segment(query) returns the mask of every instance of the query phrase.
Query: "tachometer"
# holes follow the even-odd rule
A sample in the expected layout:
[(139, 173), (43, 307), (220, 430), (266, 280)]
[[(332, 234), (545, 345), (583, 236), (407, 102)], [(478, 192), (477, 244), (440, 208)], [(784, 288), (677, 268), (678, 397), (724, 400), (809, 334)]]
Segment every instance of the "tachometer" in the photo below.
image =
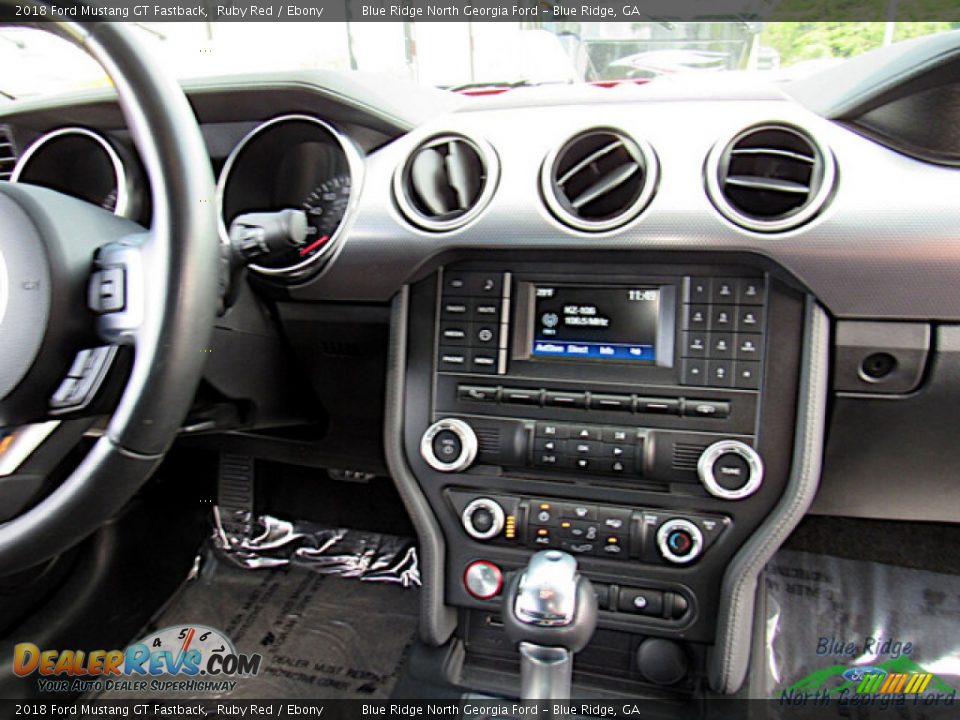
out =
[(323, 183), (308, 195), (302, 206), (307, 215), (308, 225), (306, 240), (303, 247), (298, 249), (299, 256), (305, 259), (320, 251), (330, 239), (342, 221), (350, 201), (351, 187), (351, 176), (343, 174), (332, 178)]

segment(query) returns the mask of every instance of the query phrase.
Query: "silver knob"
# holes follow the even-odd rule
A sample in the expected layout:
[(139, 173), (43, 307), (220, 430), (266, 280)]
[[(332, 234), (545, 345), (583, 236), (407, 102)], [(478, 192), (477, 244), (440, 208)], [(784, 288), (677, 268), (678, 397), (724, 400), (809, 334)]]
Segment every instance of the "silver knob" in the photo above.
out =
[(520, 622), (531, 625), (552, 627), (569, 625), (573, 620), (576, 613), (577, 589), (579, 576), (576, 559), (567, 553), (556, 550), (544, 550), (533, 555), (521, 578), (514, 607), (514, 614)]
[(446, 418), (433, 423), (423, 434), (420, 445), (421, 456), (430, 467), (441, 472), (458, 472), (470, 466), (477, 456), (478, 448), (478, 439), (471, 426), (464, 421), (454, 418)]
[[(497, 536), (502, 531), (505, 521), (505, 516), (502, 507), (495, 501), (489, 498), (478, 498), (468, 503), (461, 516), (462, 524), (468, 535), (479, 540), (487, 540)], [(484, 522), (478, 522), (478, 514), (483, 518)]]
[(761, 457), (752, 447), (738, 440), (723, 440), (708, 446), (699, 459), (697, 468), (700, 481), (710, 494), (721, 499), (736, 500), (748, 497), (759, 489), (763, 481), (764, 467)]
[(699, 557), (703, 548), (703, 537), (701, 531), (694, 523), (682, 518), (674, 518), (666, 522), (658, 529), (656, 538), (658, 547), (662, 556), (667, 560), (675, 564), (687, 564)]

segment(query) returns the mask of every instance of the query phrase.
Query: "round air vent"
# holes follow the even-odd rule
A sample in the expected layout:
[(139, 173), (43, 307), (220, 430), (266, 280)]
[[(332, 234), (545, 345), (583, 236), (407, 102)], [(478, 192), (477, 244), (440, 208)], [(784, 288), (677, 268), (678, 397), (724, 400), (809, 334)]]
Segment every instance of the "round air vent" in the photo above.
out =
[(655, 152), (648, 145), (637, 141), (619, 130), (609, 129), (596, 129), (576, 135), (547, 156), (541, 171), (541, 190), (546, 204), (558, 220), (574, 228), (590, 232), (601, 232), (621, 227), (636, 217), (649, 203), (657, 184), (658, 168)]
[(497, 156), (488, 144), (459, 135), (445, 134), (431, 139), (420, 145), (394, 175), (394, 193), (397, 204), (408, 220), (423, 229), (440, 232), (462, 227), (477, 217), (487, 205), (495, 189), (498, 175)]
[(776, 232), (788, 230), (807, 222), (819, 212), (832, 192), (836, 173), (833, 156), (828, 149), (806, 132), (788, 125), (768, 124), (750, 128), (739, 133), (730, 140), (716, 144), (708, 157), (706, 168), (706, 185), (709, 196), (720, 212), (733, 222), (745, 228), (762, 232)]

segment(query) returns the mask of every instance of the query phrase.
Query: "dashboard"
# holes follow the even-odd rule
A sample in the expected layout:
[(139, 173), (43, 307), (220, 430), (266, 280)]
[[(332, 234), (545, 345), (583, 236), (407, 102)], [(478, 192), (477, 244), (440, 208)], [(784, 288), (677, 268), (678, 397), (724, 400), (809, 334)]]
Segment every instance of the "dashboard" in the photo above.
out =
[[(221, 318), (207, 379), (209, 394), (245, 408), (233, 426), (203, 425), (272, 457), (390, 472), (417, 529), (424, 568), (420, 635), (431, 646), (459, 640), (465, 664), (491, 676), (511, 657), (497, 619), (502, 579), (540, 547), (557, 547), (576, 555), (599, 592), (599, 631), (577, 665), (582, 673), (627, 684), (661, 684), (636, 658), (646, 637), (666, 638), (683, 649), (691, 670), (669, 684), (675, 691), (704, 676), (716, 692), (736, 692), (746, 676), (757, 573), (805, 513), (950, 521), (960, 519), (960, 500), (945, 481), (960, 460), (949, 429), (960, 366), (956, 280), (960, 275), (957, 150), (932, 137), (899, 138), (914, 96), (933, 82), (909, 71), (932, 53), (951, 68), (957, 56), (920, 43), (914, 53), (857, 69), (855, 78), (823, 77), (824, 86), (859, 84), (858, 101), (811, 101), (804, 89), (653, 83), (644, 86), (528, 88), (480, 99), (352, 81), (348, 76), (318, 73), (186, 85), (218, 180), (219, 243), (245, 256), (247, 268)], [(0, 127), (13, 149), (11, 178), (72, 194), (144, 225), (150, 222), (149, 187), (112, 97), (96, 95), (4, 107)], [(323, 428), (314, 438), (275, 429), (321, 415)], [(267, 222), (292, 222), (291, 209), (303, 225), (268, 237)], [(899, 490), (905, 473), (912, 479), (909, 498)], [(923, 428), (922, 438), (904, 436), (907, 426)]]

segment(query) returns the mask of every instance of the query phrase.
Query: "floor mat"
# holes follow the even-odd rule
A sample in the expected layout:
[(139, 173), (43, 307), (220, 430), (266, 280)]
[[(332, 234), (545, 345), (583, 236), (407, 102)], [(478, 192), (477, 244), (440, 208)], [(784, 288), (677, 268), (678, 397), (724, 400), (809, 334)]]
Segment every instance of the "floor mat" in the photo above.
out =
[[(222, 631), (233, 643), (238, 653), (258, 653), (263, 657), (257, 676), (235, 678), (236, 686), (228, 690), (199, 691), (188, 689), (162, 692), (164, 699), (262, 698), (372, 699), (388, 698), (417, 625), (419, 589), (321, 574), (295, 565), (259, 570), (243, 570), (208, 553), (198, 578), (187, 582), (141, 637), (148, 639), (162, 628), (191, 628), (207, 626)], [(99, 696), (105, 699), (156, 697), (158, 692), (148, 685), (143, 691), (110, 690)]]
[(783, 693), (807, 693), (824, 698), (843, 699), (858, 695), (950, 696), (960, 684), (960, 576), (802, 552), (780, 551), (765, 570), (766, 639), (760, 679), (755, 677), (753, 696), (781, 698)]

